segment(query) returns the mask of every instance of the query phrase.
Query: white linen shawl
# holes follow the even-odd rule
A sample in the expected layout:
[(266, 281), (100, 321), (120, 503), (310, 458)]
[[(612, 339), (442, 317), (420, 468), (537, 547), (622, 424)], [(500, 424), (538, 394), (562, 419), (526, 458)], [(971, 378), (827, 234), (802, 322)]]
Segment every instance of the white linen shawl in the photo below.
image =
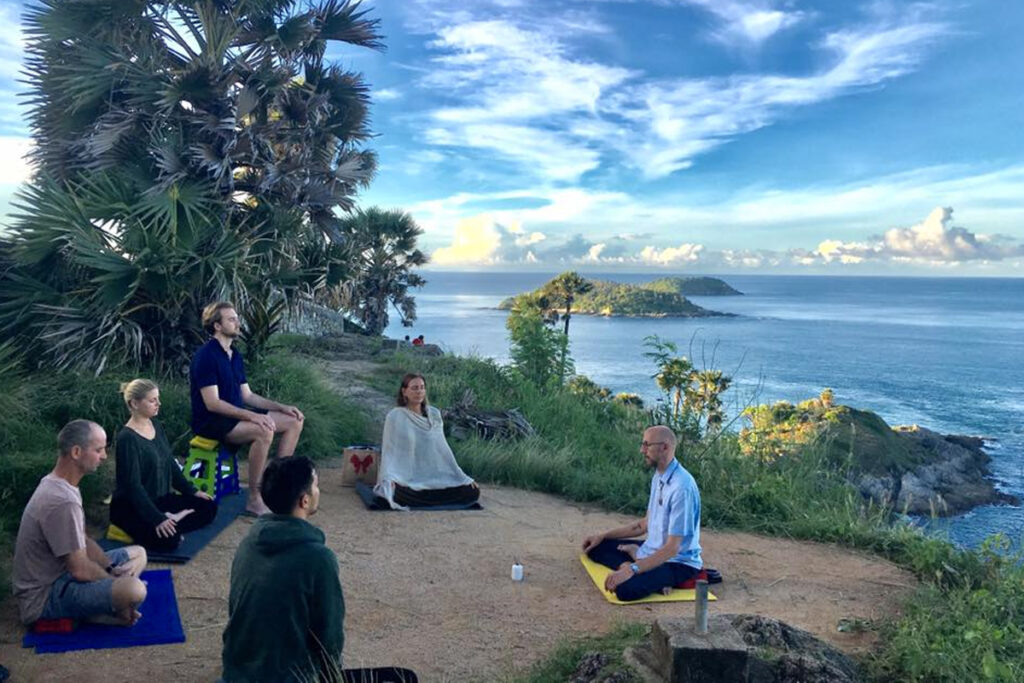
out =
[(428, 416), (414, 413), (403, 407), (392, 408), (386, 416), (383, 433), (381, 457), (375, 493), (386, 499), (393, 509), (408, 510), (394, 501), (394, 488), (397, 484), (416, 490), (440, 489), (472, 484), (473, 480), (460, 468), (445, 438), (441, 413), (435, 406), (428, 406)]

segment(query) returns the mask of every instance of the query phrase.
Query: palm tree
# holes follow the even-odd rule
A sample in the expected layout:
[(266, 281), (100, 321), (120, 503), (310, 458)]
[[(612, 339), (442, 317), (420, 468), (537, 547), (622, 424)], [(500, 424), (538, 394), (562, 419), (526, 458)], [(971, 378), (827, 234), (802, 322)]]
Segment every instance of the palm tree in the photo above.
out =
[(384, 210), (376, 206), (365, 210), (359, 208), (340, 221), (340, 231), (350, 243), (354, 258), (354, 274), (341, 301), (360, 321), (370, 334), (380, 335), (389, 323), (388, 307), (393, 306), (401, 317), (403, 325), (409, 326), (416, 318), (415, 298), (409, 293), (410, 288), (421, 287), (427, 282), (412, 270), (427, 263), (428, 257), (416, 247), (417, 238), (423, 233), (409, 213), (399, 210)]
[(563, 317), (565, 342), (559, 364), (561, 381), (564, 382), (567, 372), (566, 362), (568, 350), (568, 340), (569, 326), (573, 304), (578, 296), (585, 294), (593, 289), (593, 284), (574, 271), (568, 271), (555, 278), (544, 287), (544, 294), (549, 300), (553, 306), (564, 307)]
[(561, 315), (564, 322), (564, 333), (568, 338), (569, 330), (569, 324), (573, 305), (577, 297), (590, 292), (593, 288), (593, 284), (574, 271), (569, 271), (561, 274), (552, 280), (545, 286), (544, 290), (553, 307), (565, 308)]
[(197, 318), (202, 305), (215, 298), (231, 298), (241, 311), (273, 311), (313, 296), (339, 278), (337, 259), (346, 254), (335, 209), (351, 210), (355, 192), (370, 182), (376, 166), (375, 154), (361, 147), (368, 138), (368, 90), (358, 74), (347, 72), (323, 59), (330, 41), (380, 49), (378, 25), (351, 0), (321, 0), (299, 7), (295, 0), (197, 0), (193, 2), (42, 0), (25, 11), (27, 79), (36, 173), (16, 204), (20, 211), (10, 238), (0, 244), (0, 334), (17, 336), (19, 346), (58, 366), (85, 365), (99, 370), (110, 357), (181, 368), (201, 334)]

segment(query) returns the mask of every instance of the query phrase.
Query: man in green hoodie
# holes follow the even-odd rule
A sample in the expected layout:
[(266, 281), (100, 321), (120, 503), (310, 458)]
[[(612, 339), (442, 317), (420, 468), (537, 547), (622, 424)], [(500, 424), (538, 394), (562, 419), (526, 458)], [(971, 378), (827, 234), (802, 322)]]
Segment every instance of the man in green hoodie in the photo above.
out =
[(336, 555), (326, 547), (324, 533), (306, 520), (317, 511), (319, 500), (318, 477), (312, 462), (306, 457), (276, 458), (265, 471), (261, 485), (261, 497), (273, 513), (258, 518), (238, 548), (231, 569), (228, 622), (223, 637), (223, 679), (228, 683), (273, 683), (341, 680), (342, 653), (344, 640), (343, 625), (345, 611)]

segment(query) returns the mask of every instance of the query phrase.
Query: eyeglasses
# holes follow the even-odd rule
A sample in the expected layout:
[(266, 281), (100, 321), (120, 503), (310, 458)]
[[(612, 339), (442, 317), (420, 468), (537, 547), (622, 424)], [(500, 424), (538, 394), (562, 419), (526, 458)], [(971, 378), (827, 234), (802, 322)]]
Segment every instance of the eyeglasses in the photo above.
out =
[(642, 441), (640, 445), (642, 450), (656, 445), (667, 445), (667, 442), (652, 442)]

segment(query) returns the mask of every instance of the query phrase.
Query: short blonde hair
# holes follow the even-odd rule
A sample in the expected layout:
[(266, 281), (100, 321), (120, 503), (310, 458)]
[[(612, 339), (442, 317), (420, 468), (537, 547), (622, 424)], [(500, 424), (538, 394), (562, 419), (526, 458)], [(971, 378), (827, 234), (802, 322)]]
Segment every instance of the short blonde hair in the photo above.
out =
[(232, 303), (225, 301), (217, 301), (206, 306), (202, 312), (201, 321), (203, 328), (211, 335), (215, 333), (214, 324), (221, 322), (221, 311), (235, 308)]
[(152, 391), (158, 389), (157, 384), (151, 380), (142, 378), (137, 378), (120, 385), (120, 391), (126, 404), (131, 411), (132, 406), (130, 401), (137, 400), (141, 400)]

